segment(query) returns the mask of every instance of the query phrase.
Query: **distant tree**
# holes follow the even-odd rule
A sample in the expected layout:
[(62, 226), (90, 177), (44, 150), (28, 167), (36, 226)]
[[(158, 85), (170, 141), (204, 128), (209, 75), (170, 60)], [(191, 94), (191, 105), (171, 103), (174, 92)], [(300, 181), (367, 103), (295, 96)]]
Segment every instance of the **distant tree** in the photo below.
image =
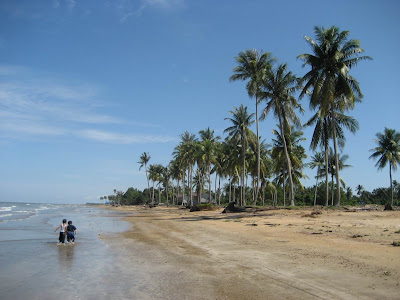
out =
[(140, 157), (140, 159), (138, 163), (140, 164), (139, 171), (143, 166), (145, 167), (145, 171), (147, 183), (149, 194), (149, 198), (151, 197), (150, 192), (149, 178), (148, 173), (147, 165), (151, 158), (152, 157), (148, 154), (150, 153), (143, 152)]
[(377, 147), (370, 150), (373, 154), (369, 157), (375, 159), (379, 159), (375, 165), (379, 170), (383, 169), (389, 162), (390, 187), (391, 191), (391, 203), (393, 206), (394, 193), (393, 193), (392, 170), (397, 170), (397, 164), (400, 164), (400, 133), (393, 129), (385, 128), (384, 133), (377, 133), (376, 136), (378, 138), (373, 141), (379, 145)]

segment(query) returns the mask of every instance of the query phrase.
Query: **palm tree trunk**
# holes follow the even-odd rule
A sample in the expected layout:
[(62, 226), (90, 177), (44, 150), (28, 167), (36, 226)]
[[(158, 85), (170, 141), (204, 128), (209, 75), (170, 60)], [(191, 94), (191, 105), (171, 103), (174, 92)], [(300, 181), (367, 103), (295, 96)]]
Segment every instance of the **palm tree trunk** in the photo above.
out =
[(232, 196), (231, 192), (232, 188), (231, 178), (229, 175), (229, 196), (228, 199), (230, 204), (231, 200), (231, 194)]
[(392, 176), (392, 171), (391, 173), (392, 167), (392, 165), (389, 161), (390, 180), (391, 196), (391, 204), (393, 207), (393, 191)]
[(152, 192), (152, 202), (150, 202), (154, 205), (155, 192), (154, 185), (154, 181), (153, 179)]
[(215, 178), (214, 193), (214, 201), (216, 205), (217, 203), (217, 184), (218, 174), (219, 173), (215, 172)]
[(333, 207), (334, 203), (334, 176), (332, 172), (331, 181), (331, 195), (332, 193), (331, 200), (331, 204)]
[(278, 115), (279, 119), (281, 134), (284, 145), (285, 157), (286, 157), (288, 174), (289, 176), (290, 191), (289, 195), (290, 205), (293, 206), (295, 205), (294, 200), (294, 191), (292, 174), (292, 170), (291, 161), (288, 153), (285, 135), (284, 132), (283, 124), (281, 115), (280, 114)]
[(331, 108), (332, 112), (332, 116), (333, 136), (334, 144), (335, 158), (336, 178), (337, 193), (336, 194), (336, 205), (339, 206), (340, 206), (340, 185), (339, 166), (339, 155), (337, 149), (337, 139), (335, 113), (333, 105), (333, 101), (332, 104)]
[(210, 162), (208, 167), (209, 183), (209, 203), (211, 203), (211, 164)]
[(283, 205), (286, 206), (286, 196), (285, 181), (285, 177), (283, 180)]
[(183, 206), (185, 194), (185, 171), (183, 171), (182, 174), (183, 174), (182, 185), (182, 206)]
[(329, 204), (329, 181), (328, 164), (328, 145), (326, 141), (325, 144), (325, 175), (326, 179), (325, 186), (325, 193), (326, 197), (325, 206), (328, 206)]
[(149, 201), (151, 198), (151, 194), (149, 182), (148, 172), (147, 168), (147, 164), (145, 164), (145, 170), (147, 182), (148, 189), (149, 195)]
[(245, 138), (243, 134), (242, 135), (242, 152), (243, 162), (242, 179), (242, 191), (241, 200), (242, 206), (245, 200), (245, 142), (244, 138)]
[(260, 150), (259, 131), (259, 126), (258, 107), (258, 96), (256, 96), (256, 125), (257, 143), (257, 179), (256, 184), (255, 197), (253, 200), (253, 205), (256, 205), (256, 202), (258, 198), (259, 192), (259, 188), (260, 170)]
[(315, 191), (314, 202), (314, 207), (316, 204), (317, 192), (318, 178), (319, 170), (319, 166), (317, 170), (316, 183)]
[(193, 166), (189, 166), (190, 181), (189, 186), (190, 184), (189, 190), (190, 188), (190, 205), (193, 206), (193, 192), (192, 190), (193, 186), (192, 181), (193, 183), (193, 169), (192, 171)]
[(220, 187), (221, 183), (221, 176), (219, 176), (218, 185), (219, 185), (218, 190), (218, 205), (222, 204), (221, 203), (220, 201), (221, 195), (221, 185)]

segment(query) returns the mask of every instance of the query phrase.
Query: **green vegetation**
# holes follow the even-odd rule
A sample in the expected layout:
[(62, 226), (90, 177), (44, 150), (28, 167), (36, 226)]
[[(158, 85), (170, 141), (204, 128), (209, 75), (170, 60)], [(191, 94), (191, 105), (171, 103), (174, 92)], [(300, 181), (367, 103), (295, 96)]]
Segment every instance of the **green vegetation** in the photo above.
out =
[[(349, 39), (349, 31), (341, 31), (336, 27), (326, 28), (314, 27), (315, 40), (306, 36), (306, 41), (311, 48), (312, 54), (302, 54), (298, 56), (309, 69), (301, 79), (291, 72), (285, 63), (278, 63), (271, 53), (246, 50), (239, 53), (230, 81), (246, 81), (246, 90), (250, 98), (255, 98), (255, 114), (248, 111), (247, 106), (234, 107), (228, 113), (225, 139), (214, 135), (214, 129), (199, 130), (198, 135), (185, 131), (181, 136), (181, 141), (174, 149), (171, 162), (166, 166), (158, 164), (149, 164), (151, 154), (144, 152), (139, 159), (140, 169), (144, 167), (147, 181), (147, 189), (143, 192), (130, 188), (124, 193), (114, 190), (114, 194), (103, 198), (119, 204), (163, 204), (184, 205), (210, 210), (214, 205), (235, 202), (240, 205), (281, 205), (293, 208), (297, 205), (329, 205), (386, 204), (400, 198), (400, 185), (391, 176), (400, 161), (400, 134), (393, 129), (385, 129), (385, 134), (377, 133), (378, 148), (373, 148), (371, 158), (379, 158), (376, 166), (381, 170), (389, 161), (390, 188), (378, 188), (369, 193), (360, 185), (356, 187), (356, 196), (340, 176), (340, 171), (351, 166), (345, 163), (350, 158), (345, 154), (339, 154), (339, 149), (344, 149), (346, 139), (345, 130), (355, 134), (359, 126), (358, 122), (348, 114), (363, 97), (359, 84), (349, 73), (360, 61), (372, 58), (360, 55), (364, 52), (358, 40)], [(314, 151), (310, 162), (306, 164), (307, 154), (301, 143), (305, 141), (298, 112), (304, 112), (298, 101), (303, 98), (308, 98), (313, 115), (303, 126), (314, 126), (309, 148)], [(277, 121), (277, 129), (272, 131), (272, 136), (266, 135), (272, 143), (260, 139), (259, 122), (271, 117), (271, 112)], [(303, 187), (304, 167), (316, 168), (315, 185), (311, 187)], [(253, 132), (250, 127), (255, 121), (257, 132)], [(298, 90), (300, 98), (295, 98)]]

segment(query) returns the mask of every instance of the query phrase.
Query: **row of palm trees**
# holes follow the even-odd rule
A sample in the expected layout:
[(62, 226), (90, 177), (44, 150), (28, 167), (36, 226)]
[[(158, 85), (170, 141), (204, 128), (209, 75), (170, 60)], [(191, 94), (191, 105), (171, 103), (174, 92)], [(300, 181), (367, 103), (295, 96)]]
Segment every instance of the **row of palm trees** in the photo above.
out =
[[(299, 98), (308, 97), (310, 102), (310, 108), (316, 112), (304, 126), (315, 126), (310, 146), (312, 150), (323, 149), (319, 158), (324, 157), (324, 167), (318, 169), (317, 178), (321, 176), (320, 170), (329, 170), (324, 172), (326, 184), (330, 173), (336, 178), (336, 191), (335, 204), (340, 206), (340, 169), (344, 167), (340, 165), (339, 148), (343, 149), (345, 142), (344, 128), (354, 133), (358, 128), (358, 122), (345, 113), (355, 108), (355, 102), (360, 102), (363, 96), (358, 83), (348, 72), (362, 60), (368, 60), (372, 58), (359, 55), (364, 52), (358, 40), (348, 39), (349, 33), (333, 26), (327, 29), (320, 27), (314, 27), (315, 40), (306, 36), (305, 40), (311, 46), (312, 54), (302, 54), (298, 56), (310, 70), (301, 78), (296, 77), (288, 68), (286, 64), (277, 64), (277, 60), (268, 52), (259, 52), (255, 50), (240, 52), (236, 59), (237, 65), (233, 70), (230, 81), (247, 81), (246, 88), (250, 98), (255, 98), (256, 108), (255, 118), (256, 126), (256, 135), (249, 128), (254, 122), (254, 114), (250, 114), (243, 105), (229, 112), (230, 116), (226, 118), (231, 124), (224, 132), (229, 136), (221, 143), (210, 128), (199, 132), (200, 140), (193, 134), (186, 132), (181, 135), (181, 142), (174, 150), (173, 159), (168, 167), (157, 165), (147, 167), (150, 157), (148, 153), (142, 153), (139, 163), (145, 167), (149, 193), (149, 179), (153, 181), (153, 194), (149, 195), (154, 203), (154, 182), (158, 182), (159, 188), (162, 183), (168, 190), (168, 180), (164, 178), (169, 177), (177, 180), (177, 195), (179, 199), (179, 186), (182, 182), (181, 196), (185, 191), (186, 178), (188, 182), (190, 203), (193, 204), (193, 187), (195, 186), (200, 198), (204, 183), (208, 183), (209, 202), (211, 198), (211, 174), (215, 172), (216, 178), (228, 177), (230, 187), (238, 177), (241, 182), (240, 204), (246, 203), (245, 194), (249, 174), (252, 179), (253, 195), (253, 204), (260, 199), (260, 190), (271, 184), (268, 178), (275, 174), (275, 183), (289, 186), (288, 194), (290, 205), (294, 205), (295, 188), (301, 186), (300, 179), (304, 177), (302, 171), (305, 152), (299, 144), (301, 123), (296, 111), (303, 111), (295, 95), (299, 92)], [(265, 146), (265, 141), (261, 141), (259, 130), (259, 120), (265, 120), (271, 112), (278, 121), (278, 130), (273, 131), (276, 138), (272, 150), (268, 151)], [(333, 144), (334, 167), (329, 162), (331, 144)], [(326, 185), (326, 206), (329, 200), (329, 187)], [(260, 114), (258, 107), (260, 103), (265, 105)], [(254, 167), (251, 161), (253, 156), (256, 158)]]

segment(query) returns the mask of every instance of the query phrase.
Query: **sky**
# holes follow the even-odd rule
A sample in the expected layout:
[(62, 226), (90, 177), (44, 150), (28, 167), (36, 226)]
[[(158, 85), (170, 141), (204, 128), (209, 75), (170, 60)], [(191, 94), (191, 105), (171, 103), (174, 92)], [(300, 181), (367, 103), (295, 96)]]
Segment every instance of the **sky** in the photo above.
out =
[[(125, 191), (129, 186), (142, 189), (147, 186), (144, 169), (139, 171), (139, 157), (144, 151), (151, 155), (150, 163), (167, 165), (172, 158), (172, 153), (184, 131), (197, 134), (199, 130), (209, 127), (222, 137), (229, 123), (226, 119), (233, 108), (243, 104), (255, 113), (255, 101), (247, 96), (244, 82), (229, 82), (238, 52), (249, 49), (269, 52), (299, 77), (309, 70), (296, 58), (299, 54), (312, 52), (303, 36), (314, 37), (313, 26), (336, 27), (350, 31), (350, 38), (361, 40), (361, 46), (373, 60), (360, 62), (350, 73), (360, 82), (364, 98), (350, 114), (360, 122), (360, 130), (354, 135), (346, 131), (347, 141), (342, 153), (350, 156), (347, 163), (353, 166), (342, 171), (341, 178), (354, 190), (359, 183), (370, 191), (378, 187), (389, 187), (389, 169), (377, 171), (374, 161), (369, 159), (374, 143), (375, 134), (387, 127), (400, 131), (400, 99), (398, 93), (400, 62), (398, 55), (400, 47), (400, 1), (341, 0), (273, 1), (250, 0), (246, 1), (142, 0), (59, 0), (23, 1), (1, 0), (0, 5), (0, 180), (1, 201), (68, 203), (98, 202), (100, 196), (112, 194), (114, 189)], [(270, 143), (277, 120), (271, 115), (259, 125), (261, 137)], [(313, 128), (304, 128), (304, 146), (310, 157), (309, 144)], [(311, 115), (307, 98), (300, 101), (306, 111), (300, 118), (304, 124)], [(304, 170), (309, 178), (303, 182), (307, 187), (314, 184), (315, 170)], [(400, 180), (398, 170), (393, 179)]]

